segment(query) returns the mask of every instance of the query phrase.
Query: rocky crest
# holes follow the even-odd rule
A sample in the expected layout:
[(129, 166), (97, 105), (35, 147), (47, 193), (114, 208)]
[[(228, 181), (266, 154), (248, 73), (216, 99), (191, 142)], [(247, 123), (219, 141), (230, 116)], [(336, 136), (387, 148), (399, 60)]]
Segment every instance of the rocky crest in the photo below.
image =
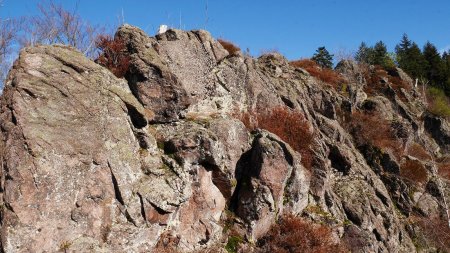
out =
[[(126, 25), (117, 30), (116, 36), (124, 40), (131, 59), (130, 68), (124, 79), (118, 79), (105, 68), (86, 58), (74, 49), (63, 46), (38, 46), (22, 50), (11, 71), (1, 99), (1, 177), (0, 192), (1, 252), (150, 252), (156, 248), (172, 246), (180, 252), (194, 252), (213, 247), (222, 248), (227, 242), (230, 229), (247, 241), (245, 251), (259, 250), (252, 243), (263, 237), (278, 218), (286, 214), (292, 214), (331, 225), (337, 241), (351, 242), (353, 252), (402, 252), (433, 251), (433, 246), (419, 247), (417, 241), (424, 240), (409, 219), (418, 213), (423, 217), (445, 216), (444, 198), (450, 197), (449, 179), (439, 175), (438, 164), (449, 156), (450, 128), (447, 120), (428, 114), (419, 94), (412, 87), (412, 81), (399, 69), (394, 73), (411, 87), (410, 91), (392, 89), (388, 79), (385, 94), (369, 95), (363, 90), (368, 84), (360, 67), (349, 61), (341, 62), (336, 69), (348, 80), (346, 91), (340, 91), (317, 80), (302, 69), (292, 67), (284, 57), (278, 54), (268, 54), (255, 59), (240, 53), (231, 55), (205, 31), (186, 32), (172, 29), (155, 37), (149, 37), (137, 28)], [(280, 105), (303, 114), (314, 133), (312, 169), (303, 167), (301, 154), (276, 135), (260, 128), (251, 133), (241, 121), (231, 115), (245, 111), (262, 112)], [(354, 111), (377, 112), (381, 120), (391, 121), (403, 153), (397, 157), (393, 151), (360, 144), (345, 122)], [(424, 182), (417, 184), (402, 177), (402, 164), (409, 160), (417, 162), (426, 169)], [(414, 145), (422, 147), (430, 160), (407, 152)]]

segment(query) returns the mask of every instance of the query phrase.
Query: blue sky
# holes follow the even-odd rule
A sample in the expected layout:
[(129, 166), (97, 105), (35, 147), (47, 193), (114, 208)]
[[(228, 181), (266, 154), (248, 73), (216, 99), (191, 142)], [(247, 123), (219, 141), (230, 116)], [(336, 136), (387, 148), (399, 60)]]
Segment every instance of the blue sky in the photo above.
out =
[[(78, 1), (78, 13), (92, 23), (107, 24), (112, 27), (118, 23), (118, 18), (123, 11), (125, 22), (140, 27), (152, 36), (160, 24), (167, 24), (176, 28), (180, 26), (184, 29), (207, 29), (216, 37), (225, 38), (239, 45), (244, 51), (247, 47), (253, 55), (258, 55), (261, 51), (276, 49), (290, 59), (294, 59), (311, 56), (317, 47), (325, 45), (330, 52), (351, 52), (356, 50), (362, 40), (370, 45), (379, 40), (383, 40), (391, 52), (399, 41), (403, 33), (407, 33), (411, 39), (421, 46), (428, 40), (435, 44), (439, 50), (450, 46), (450, 0), (370, 0), (321, 0), (297, 1), (280, 0), (276, 1), (260, 0), (256, 1), (234, 0), (161, 0), (157, 1), (119, 0), (89, 0), (69, 1), (55, 0), (71, 10)], [(36, 13), (37, 0), (3, 0), (3, 5), (0, 9), (0, 17), (31, 15)]]

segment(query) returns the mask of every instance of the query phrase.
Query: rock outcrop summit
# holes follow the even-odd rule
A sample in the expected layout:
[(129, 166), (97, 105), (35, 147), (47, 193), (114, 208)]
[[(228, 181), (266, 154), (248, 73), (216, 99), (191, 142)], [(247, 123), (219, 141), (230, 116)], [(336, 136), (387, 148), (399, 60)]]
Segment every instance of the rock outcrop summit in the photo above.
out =
[[(352, 61), (342, 61), (335, 69), (346, 79), (345, 84), (337, 88), (316, 79), (303, 69), (293, 66), (281, 54), (273, 53), (254, 58), (239, 52), (231, 54), (206, 31), (184, 31), (171, 29), (152, 38), (133, 26), (123, 25), (114, 35), (125, 42), (131, 65), (124, 78), (117, 78), (111, 72), (72, 48), (59, 45), (30, 47), (23, 49), (11, 70), (1, 98), (0, 118), (1, 142), (0, 199), (0, 252), (163, 252), (169, 249), (181, 252), (196, 252), (215, 248), (214, 252), (265, 252), (260, 242), (281, 217), (291, 215), (328, 226), (336, 243), (342, 242), (353, 252), (427, 252), (437, 248), (419, 221), (447, 220), (445, 199), (450, 196), (449, 176), (439, 172), (450, 159), (450, 127), (447, 120), (428, 113), (420, 92), (414, 89), (412, 80), (398, 68), (387, 74), (401, 80), (407, 88), (395, 89), (391, 79), (382, 80), (384, 87), (379, 93), (367, 93), (368, 81), (363, 69)], [(261, 128), (248, 129), (242, 116), (269, 112), (274, 107), (302, 114), (312, 137), (309, 166), (304, 163), (306, 156), (277, 134)], [(364, 142), (366, 131), (381, 129), (382, 122), (388, 122), (392, 140), (399, 145), (379, 146), (386, 142)], [(367, 115), (376, 115), (376, 121), (365, 121)], [(363, 122), (379, 122), (365, 129)], [(360, 121), (352, 115), (360, 115)]]

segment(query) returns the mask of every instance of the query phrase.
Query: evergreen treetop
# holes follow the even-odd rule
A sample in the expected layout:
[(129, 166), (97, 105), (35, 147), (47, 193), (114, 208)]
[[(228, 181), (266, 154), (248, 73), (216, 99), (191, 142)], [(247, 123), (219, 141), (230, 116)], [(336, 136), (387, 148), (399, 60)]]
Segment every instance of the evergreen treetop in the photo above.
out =
[(317, 64), (323, 68), (332, 68), (333, 64), (332, 62), (333, 60), (333, 55), (329, 53), (327, 49), (324, 46), (317, 48), (316, 52), (311, 59), (312, 60), (316, 62)]

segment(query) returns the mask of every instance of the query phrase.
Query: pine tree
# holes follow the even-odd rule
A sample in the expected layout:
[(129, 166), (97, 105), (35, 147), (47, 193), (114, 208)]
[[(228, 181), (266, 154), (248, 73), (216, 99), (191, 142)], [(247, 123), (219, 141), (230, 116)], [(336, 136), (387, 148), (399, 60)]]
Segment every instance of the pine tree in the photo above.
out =
[(412, 44), (411, 39), (410, 41), (407, 35), (408, 34), (403, 34), (400, 44), (399, 44), (395, 47), (395, 51), (397, 55), (397, 58), (399, 67), (404, 69), (405, 66), (408, 65), (408, 61), (409, 61), (408, 57), (408, 53), (411, 48)]
[(395, 67), (395, 63), (393, 61), (389, 56), (386, 46), (382, 41), (378, 41), (373, 48), (373, 52), (369, 57), (369, 63), (373, 65), (379, 65), (385, 68), (391, 68)]
[(446, 68), (446, 79), (445, 86), (444, 90), (447, 96), (450, 96), (450, 49), (448, 52), (444, 52), (442, 56), (443, 61), (445, 62)]
[(361, 42), (360, 46), (359, 46), (358, 50), (355, 55), (355, 60), (360, 63), (369, 63), (369, 55), (372, 53), (373, 49), (368, 47), (365, 42)]
[(425, 74), (431, 85), (435, 86), (442, 89), (445, 89), (446, 77), (446, 66), (444, 61), (441, 57), (436, 47), (432, 43), (428, 42), (424, 45), (423, 53), (424, 57), (428, 64), (425, 69)]
[(420, 49), (416, 43), (411, 41), (406, 34), (404, 34), (400, 43), (395, 48), (398, 66), (402, 69), (413, 78), (419, 78), (425, 76), (425, 69), (427, 62), (426, 62)]
[(333, 60), (333, 55), (330, 54), (325, 47), (319, 47), (316, 51), (316, 52), (311, 59), (312, 60), (316, 62), (317, 64), (323, 68), (332, 68), (333, 64), (332, 62)]

